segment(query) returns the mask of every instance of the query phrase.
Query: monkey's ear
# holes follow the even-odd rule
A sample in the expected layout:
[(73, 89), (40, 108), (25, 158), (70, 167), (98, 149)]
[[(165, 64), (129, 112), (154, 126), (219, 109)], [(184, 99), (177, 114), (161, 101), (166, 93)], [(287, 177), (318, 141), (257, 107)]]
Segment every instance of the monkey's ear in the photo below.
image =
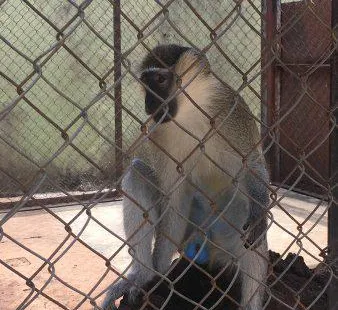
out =
[(198, 63), (204, 68), (206, 72), (210, 72), (211, 68), (209, 61), (206, 55), (202, 52), (196, 49), (191, 49), (192, 52), (194, 56), (198, 59)]
[(176, 73), (180, 76), (184, 75), (188, 79), (196, 73), (196, 71), (197, 71), (203, 74), (209, 74), (211, 69), (210, 68), (210, 64), (205, 54), (195, 49), (191, 48), (182, 55), (179, 60), (175, 68)]

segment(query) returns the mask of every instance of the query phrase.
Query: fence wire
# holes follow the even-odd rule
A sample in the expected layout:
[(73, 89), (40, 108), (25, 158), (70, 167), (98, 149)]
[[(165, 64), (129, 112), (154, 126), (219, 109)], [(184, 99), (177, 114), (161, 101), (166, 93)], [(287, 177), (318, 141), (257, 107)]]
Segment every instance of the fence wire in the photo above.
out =
[[(216, 245), (202, 224), (193, 221), (181, 210), (169, 210), (177, 221), (184, 221), (203, 234), (203, 245), (211, 244), (224, 254), (232, 256), (229, 263), (214, 269), (188, 257), (184, 250), (179, 250), (170, 272), (164, 274), (150, 267), (152, 286), (141, 286), (146, 293), (139, 307), (130, 308), (126, 295), (120, 305), (121, 309), (338, 309), (337, 288), (337, 166), (336, 137), (337, 85), (337, 5), (335, 0), (292, 1), (230, 0), (208, 1), (174, 0), (115, 1), (111, 0), (55, 1), (3, 0), (0, 4), (1, 39), (0, 130), (0, 212), (0, 309), (100, 309), (109, 284), (128, 277), (138, 244), (123, 233), (123, 202), (132, 201), (135, 214), (142, 214), (143, 218), (134, 234), (148, 226), (148, 235), (154, 230), (161, 232), (161, 237), (181, 247), (163, 227), (161, 218), (151, 218), (158, 201), (148, 209), (120, 184), (132, 172), (130, 164), (136, 153), (151, 159), (154, 154), (143, 146), (149, 145), (159, 153), (164, 165), (170, 157), (166, 173), (178, 179), (170, 188), (155, 185), (163, 201), (167, 201), (186, 184), (211, 205), (210, 214), (217, 208), (217, 198), (224, 194), (227, 185), (218, 184), (216, 193), (190, 177), (199, 166), (185, 166), (190, 160), (205, 161), (216, 170), (220, 180), (225, 176), (234, 184), (235, 193), (227, 204), (231, 207), (234, 197), (241, 195), (250, 201), (255, 199), (239, 186), (240, 174), (246, 172), (269, 191), (270, 202), (261, 216), (269, 220), (260, 235), (241, 255), (234, 255)], [(222, 86), (233, 88), (234, 105), (220, 125), (205, 111), (200, 98), (191, 98), (188, 84), (198, 78), (194, 75), (189, 82), (180, 86), (176, 95), (186, 97), (189, 102), (209, 123), (205, 137), (196, 137), (195, 130), (179, 119), (171, 120), (179, 139), (192, 139), (194, 148), (183, 154), (162, 145), (151, 135), (159, 131), (160, 123), (151, 127), (152, 118), (145, 113), (140, 64), (143, 58), (160, 44), (176, 44), (194, 48), (210, 62), (211, 74)], [(243, 287), (241, 257), (257, 252), (256, 245), (264, 238), (267, 233), (270, 252), (260, 253), (269, 267), (264, 279), (253, 278), (264, 290), (263, 306), (251, 308), (241, 302)], [(241, 102), (242, 97), (247, 104), (246, 118), (258, 128), (261, 138), (243, 152), (237, 149), (233, 137), (222, 134), (221, 126), (230, 122), (233, 111), (241, 107)], [(221, 167), (206, 149), (216, 135), (241, 162), (240, 172), (233, 173), (233, 167)], [(257, 152), (264, 155), (268, 164), (270, 183), (249, 168), (248, 163)], [(243, 241), (246, 237), (233, 213), (217, 214), (222, 223)], [(141, 173), (139, 183), (146, 187), (150, 180)]]

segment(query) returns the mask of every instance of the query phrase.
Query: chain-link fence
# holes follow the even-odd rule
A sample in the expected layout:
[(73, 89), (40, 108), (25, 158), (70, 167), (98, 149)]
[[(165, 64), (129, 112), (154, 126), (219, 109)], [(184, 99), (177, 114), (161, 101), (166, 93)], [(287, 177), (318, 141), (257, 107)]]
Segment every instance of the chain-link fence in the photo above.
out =
[[(0, 2), (1, 43), (0, 56), (1, 62), (0, 205), (0, 309), (102, 309), (103, 295), (112, 296), (104, 310), (113, 309), (113, 300), (130, 291), (136, 299), (124, 295), (119, 309), (338, 309), (336, 264), (338, 255), (337, 166), (336, 120), (337, 110), (337, 36), (338, 4), (336, 0), (289, 1), (259, 0), (165, 0), (115, 1), (111, 0), (55, 1), (4, 0)], [(172, 77), (171, 94), (166, 97), (148, 81), (155, 75), (160, 88)], [(155, 111), (146, 104), (151, 96), (152, 103), (161, 102)], [(164, 54), (154, 47), (171, 46)], [(177, 258), (168, 270), (173, 254)], [(265, 160), (269, 176), (265, 175)], [(266, 248), (266, 234), (270, 253)], [(135, 156), (143, 161), (132, 161)]]

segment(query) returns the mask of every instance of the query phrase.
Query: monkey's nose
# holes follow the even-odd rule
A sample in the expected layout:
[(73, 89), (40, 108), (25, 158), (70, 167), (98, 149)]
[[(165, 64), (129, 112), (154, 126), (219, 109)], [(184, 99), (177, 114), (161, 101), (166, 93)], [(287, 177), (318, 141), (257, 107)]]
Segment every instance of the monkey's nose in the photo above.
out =
[(168, 80), (168, 76), (165, 75), (167, 74), (162, 73), (158, 73), (156, 74), (155, 74), (154, 78), (155, 82), (159, 84), (163, 84)]

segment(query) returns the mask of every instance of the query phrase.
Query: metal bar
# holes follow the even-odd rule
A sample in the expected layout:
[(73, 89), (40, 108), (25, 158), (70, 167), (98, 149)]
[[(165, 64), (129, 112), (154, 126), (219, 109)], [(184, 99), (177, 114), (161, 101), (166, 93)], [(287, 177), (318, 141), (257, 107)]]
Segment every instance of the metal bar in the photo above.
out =
[[(274, 56), (271, 50), (275, 40), (277, 23), (278, 5), (276, 0), (262, 0), (262, 11), (264, 18), (262, 18), (262, 23), (263, 37), (261, 42), (262, 60), (262, 68), (266, 69), (262, 71), (261, 90), (261, 96), (262, 100), (261, 109), (261, 117), (266, 126), (262, 125), (261, 134), (264, 139), (264, 149), (269, 147), (271, 141), (269, 137), (270, 126), (274, 124), (278, 115), (278, 103), (276, 90), (277, 68), (274, 60), (271, 62)], [(270, 173), (271, 181), (274, 183), (280, 181), (279, 174), (280, 174), (279, 163), (279, 151), (276, 143), (273, 143), (266, 155), (267, 162), (271, 170)], [(276, 138), (277, 136), (277, 130), (273, 128), (273, 132)]]
[[(281, 64), (276, 64), (277, 67), (286, 67), (284, 66), (291, 67), (313, 67), (314, 64), (312, 63), (306, 64), (308, 63), (283, 63), (283, 65)], [(331, 64), (329, 63), (326, 63), (322, 64), (316, 65), (316, 69), (319, 68), (331, 68)]]
[[(52, 208), (57, 207), (61, 207), (65, 205), (77, 205), (80, 203), (76, 200), (81, 200), (81, 202), (86, 203), (91, 202), (95, 197), (98, 191), (94, 191), (90, 192), (68, 192), (69, 196), (62, 193), (42, 194), (37, 194), (37, 197), (28, 201), (23, 208), (19, 210), (22, 211), (37, 209), (41, 209), (40, 205), (47, 205)], [(22, 196), (15, 197), (5, 198), (0, 198), (0, 212), (12, 208), (16, 203), (22, 199)], [(105, 202), (118, 200), (122, 198), (119, 192), (115, 190), (107, 194), (104, 199), (99, 202)]]
[(123, 141), (122, 132), (122, 88), (121, 83), (119, 80), (121, 76), (121, 13), (121, 9), (120, 0), (115, 0), (113, 10), (114, 34), (114, 84), (115, 82), (114, 91), (115, 103), (114, 107), (115, 111), (115, 143), (117, 147), (115, 150), (115, 179), (119, 179), (122, 175), (123, 171), (123, 158), (121, 150)]
[[(338, 203), (337, 205), (338, 197), (338, 145), (337, 141), (338, 137), (337, 128), (332, 133), (330, 139), (330, 182), (333, 198), (333, 202), (328, 213), (328, 245), (330, 261), (334, 261), (333, 268), (337, 278), (338, 276)], [(336, 122), (338, 118), (338, 111), (337, 107), (338, 101), (338, 60), (337, 41), (332, 42), (336, 47), (335, 51), (332, 56), (331, 61), (331, 110)], [(338, 280), (333, 278), (329, 291), (329, 310), (338, 309)], [(335, 34), (333, 37), (337, 40), (338, 32), (338, 0), (332, 0), (332, 30)]]

